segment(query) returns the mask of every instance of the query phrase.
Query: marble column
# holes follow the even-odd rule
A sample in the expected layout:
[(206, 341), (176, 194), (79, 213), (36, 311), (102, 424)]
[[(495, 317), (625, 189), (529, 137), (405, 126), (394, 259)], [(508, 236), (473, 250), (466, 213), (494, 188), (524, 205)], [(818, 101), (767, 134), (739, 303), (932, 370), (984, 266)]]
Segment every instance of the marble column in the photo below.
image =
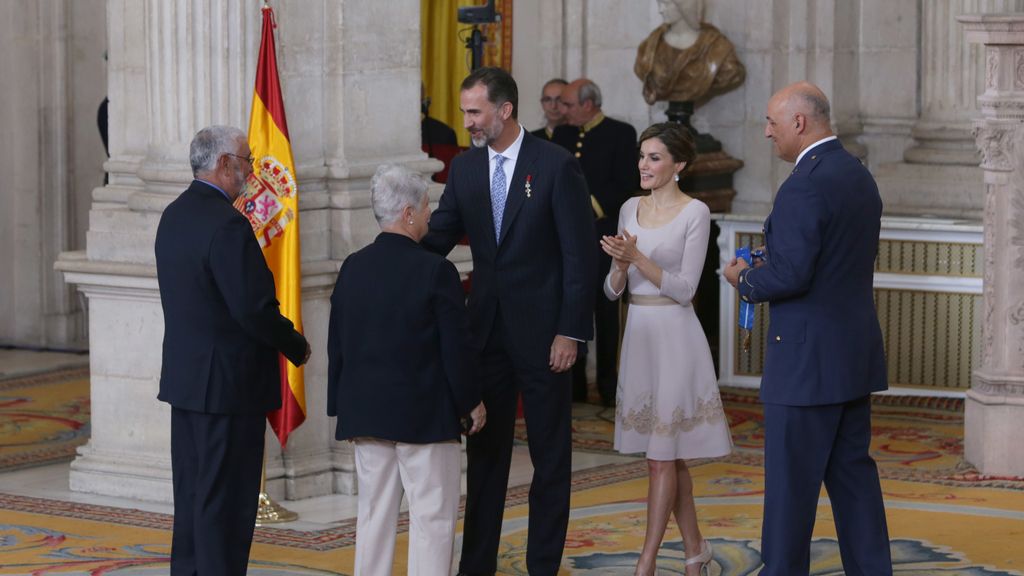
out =
[(860, 0), (859, 21), (860, 32), (858, 46), (859, 104), (856, 108), (863, 128), (859, 139), (869, 150), (867, 157), (869, 169), (875, 174), (879, 164), (903, 159), (904, 152), (912, 142), (911, 131), (917, 121), (919, 112), (918, 90), (920, 2), (893, 2), (889, 0)]
[(977, 98), (983, 90), (982, 48), (966, 41), (957, 18), (962, 13), (994, 13), (1018, 10), (1024, 5), (1020, 0), (932, 0), (921, 5), (921, 115), (911, 132), (916, 141), (904, 154), (906, 162), (914, 164), (933, 164), (978, 167), (979, 159), (971, 132), (971, 123), (977, 112)]
[[(94, 191), (85, 252), (62, 253), (57, 268), (88, 297), (93, 418), (91, 439), (72, 464), (70, 482), (72, 490), (158, 501), (170, 500), (169, 407), (156, 400), (161, 362), (163, 320), (155, 274), (153, 243), (161, 212), (191, 181), (187, 149), (194, 132), (209, 124), (248, 125), (261, 23), (260, 4), (244, 0), (223, 0), (211, 3), (195, 0), (108, 0), (110, 124), (110, 184)], [(325, 348), (330, 295), (341, 259), (370, 241), (378, 233), (369, 204), (368, 180), (380, 162), (400, 162), (425, 172), (435, 172), (439, 165), (419, 150), (419, 1), (409, 0), (382, 3), (369, 0), (311, 3), (301, 0), (275, 0), (278, 63), (300, 191), (303, 304), (303, 325), (315, 352), (305, 370), (307, 420), (291, 435), (284, 451), (268, 430), (267, 487), (273, 497), (291, 499), (355, 490), (351, 451), (333, 439), (334, 423), (325, 414), (327, 358)]]
[(9, 88), (0, 104), (0, 145), (7, 155), (7, 169), (0, 190), (0, 242), (5, 248), (0, 254), (0, 344), (62, 348), (85, 348), (85, 319), (78, 295), (52, 267), (60, 252), (84, 245), (87, 198), (92, 188), (102, 183), (103, 152), (96, 124), (96, 112), (104, 94), (103, 46), (105, 38), (101, 0), (72, 3), (61, 0), (11, 0), (0, 4), (0, 74)]
[[(420, 60), (421, 54), (419, 0), (405, 0), (382, 3), (377, 0), (345, 0), (341, 9), (331, 15), (325, 46), (324, 97), (325, 101), (323, 154), (325, 158), (329, 227), (329, 253), (335, 261), (372, 241), (379, 232), (370, 204), (369, 181), (378, 166), (383, 162), (400, 163), (427, 175), (443, 168), (440, 161), (426, 157), (420, 150), (419, 111)], [(331, 490), (340, 493), (354, 493), (356, 489), (353, 448), (349, 442), (334, 442), (335, 419), (317, 413), (314, 418), (322, 419), (324, 426), (312, 427), (330, 447), (332, 467)], [(442, 186), (433, 184), (430, 192), (433, 203), (440, 197)], [(324, 391), (314, 398), (317, 411), (323, 412)], [(330, 307), (320, 307), (325, 318)], [(326, 343), (325, 323), (321, 342)], [(469, 257), (460, 251), (461, 261)], [(335, 278), (329, 279), (331, 289)], [(326, 388), (326, 376), (321, 385)]]
[(259, 11), (240, 2), (157, 1), (110, 0), (107, 4), (109, 43), (109, 185), (94, 191), (85, 253), (63, 253), (56, 266), (88, 297), (92, 420), (91, 438), (72, 463), (69, 482), (71, 490), (159, 501), (170, 501), (169, 406), (156, 400), (161, 362), (163, 318), (155, 274), (153, 243), (161, 211), (191, 180), (187, 147), (195, 131), (208, 124), (246, 126), (254, 67), (258, 28)]
[(920, 115), (910, 132), (915, 141), (905, 150), (903, 162), (882, 166), (877, 175), (887, 212), (932, 214), (979, 219), (983, 204), (984, 190), (978, 156), (971, 133), (971, 121), (977, 114), (977, 98), (983, 89), (984, 73), (981, 48), (966, 41), (956, 19), (962, 13), (994, 13), (1024, 9), (1023, 0), (930, 0), (920, 4)]
[(962, 15), (957, 19), (964, 24), (966, 41), (984, 45), (985, 91), (978, 98), (981, 118), (974, 125), (984, 178), (984, 252), (985, 256), (983, 288), (982, 349), (980, 365), (973, 373), (972, 387), (967, 393), (965, 423), (965, 459), (985, 474), (1024, 476), (1024, 444), (1020, 440), (1020, 423), (1024, 417), (1024, 291), (1024, 199), (1024, 29), (1024, 13)]

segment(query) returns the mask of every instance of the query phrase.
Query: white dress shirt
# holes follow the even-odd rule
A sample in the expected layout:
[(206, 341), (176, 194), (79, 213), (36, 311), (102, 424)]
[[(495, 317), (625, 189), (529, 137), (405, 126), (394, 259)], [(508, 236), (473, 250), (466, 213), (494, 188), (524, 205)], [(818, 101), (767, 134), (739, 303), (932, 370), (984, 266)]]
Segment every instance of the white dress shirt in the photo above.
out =
[(503, 165), (506, 183), (506, 191), (510, 188), (512, 179), (520, 150), (524, 138), (525, 130), (522, 125), (518, 125), (519, 133), (515, 141), (502, 152), (497, 152), (488, 145), (489, 171), (489, 182), (493, 182), (493, 178), (496, 165), (495, 158), (499, 153), (506, 158)]
[(794, 165), (798, 165), (802, 158), (812, 149), (820, 145), (833, 140), (837, 140), (837, 136), (834, 135), (821, 139), (813, 143), (802, 151), (798, 156), (794, 164)]

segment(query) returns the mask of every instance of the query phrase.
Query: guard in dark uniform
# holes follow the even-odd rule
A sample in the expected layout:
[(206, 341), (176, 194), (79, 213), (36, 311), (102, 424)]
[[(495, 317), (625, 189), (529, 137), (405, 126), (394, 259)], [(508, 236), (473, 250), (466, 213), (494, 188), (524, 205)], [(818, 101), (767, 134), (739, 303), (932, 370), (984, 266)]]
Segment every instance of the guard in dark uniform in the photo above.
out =
[[(567, 123), (556, 128), (552, 140), (571, 151), (580, 163), (590, 191), (597, 237), (616, 234), (620, 207), (639, 189), (639, 175), (637, 159), (637, 133), (631, 125), (605, 116), (601, 109), (602, 100), (599, 86), (587, 79), (579, 79), (567, 85), (558, 98)], [(617, 366), (619, 335), (619, 304), (605, 298), (601, 292), (602, 283), (610, 268), (611, 260), (596, 241), (593, 248), (598, 255), (598, 276), (595, 285), (599, 293), (595, 299), (595, 341), (598, 391), (602, 405), (614, 406), (617, 386)], [(573, 395), (575, 401), (587, 401), (586, 360), (578, 359), (573, 369)]]

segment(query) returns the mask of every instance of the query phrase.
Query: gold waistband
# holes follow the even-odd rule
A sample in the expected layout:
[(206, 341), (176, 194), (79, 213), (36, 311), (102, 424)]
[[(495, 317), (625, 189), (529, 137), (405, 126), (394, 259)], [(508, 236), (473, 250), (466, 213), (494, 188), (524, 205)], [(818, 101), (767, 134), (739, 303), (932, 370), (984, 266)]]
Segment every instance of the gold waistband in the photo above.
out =
[(629, 303), (632, 305), (645, 306), (660, 306), (681, 305), (679, 302), (671, 298), (664, 296), (630, 294), (629, 299)]

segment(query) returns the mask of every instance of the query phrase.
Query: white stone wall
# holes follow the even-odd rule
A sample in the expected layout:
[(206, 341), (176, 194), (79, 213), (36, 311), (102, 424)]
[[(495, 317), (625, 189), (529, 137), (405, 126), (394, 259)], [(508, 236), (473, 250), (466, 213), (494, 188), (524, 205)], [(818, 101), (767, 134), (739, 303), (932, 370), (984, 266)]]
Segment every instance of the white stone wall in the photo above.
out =
[[(766, 214), (776, 189), (792, 168), (773, 157), (771, 146), (763, 137), (765, 103), (775, 90), (803, 78), (819, 84), (832, 101), (834, 126), (847, 147), (866, 161), (879, 180), (887, 206), (901, 213), (920, 211), (975, 217), (980, 215), (980, 171), (969, 167), (946, 170), (937, 184), (917, 185), (934, 167), (914, 165), (893, 169), (907, 155), (937, 158), (949, 147), (957, 158), (971, 156), (965, 121), (977, 113), (973, 101), (981, 78), (979, 49), (965, 44), (954, 17), (962, 11), (996, 12), (1024, 9), (1021, 0), (929, 0), (925, 2), (873, 0), (706, 0), (705, 19), (722, 30), (731, 39), (747, 69), (746, 84), (698, 109), (693, 121), (699, 130), (713, 134), (729, 153), (746, 163), (735, 176), (734, 212)], [(538, 0), (516, 0), (513, 72), (520, 84), (523, 122), (532, 129), (543, 122), (537, 98), (543, 81), (557, 74), (570, 79), (586, 75), (603, 87), (606, 113), (631, 123), (640, 131), (650, 123), (665, 120), (663, 103), (647, 107), (632, 69), (636, 47), (661, 21), (654, 0), (565, 0), (551, 3)], [(934, 129), (947, 123), (958, 135), (952, 139)]]
[[(42, 258), (38, 226), (41, 220), (39, 171), (41, 167), (39, 155), (39, 135), (38, 83), (31, 83), (16, 92), (5, 90), (5, 97), (0, 105), (0, 125), (9, 126), (0, 132), (0, 145), (6, 152), (8, 166), (22, 167), (9, 173), (0, 186), (0, 202), (4, 208), (0, 230), (0, 244), (6, 248), (0, 251), (0, 269), (8, 270), (0, 296), (0, 340), (10, 342), (22, 339), (37, 341), (41, 339), (38, 323), (41, 309), (38, 274)], [(24, 10), (25, 3), (0, 3), (0, 36), (6, 39), (0, 62), (0, 76), (7, 78), (35, 78), (29, 60), (36, 48), (34, 32), (39, 26), (36, 13)], [(22, 311), (37, 311), (26, 318)]]
[(918, 88), (918, 58), (919, 26), (917, 2), (894, 2), (890, 0), (861, 0), (860, 18), (859, 79), (860, 113), (863, 133), (860, 139), (868, 148), (867, 165), (875, 172), (881, 162), (901, 160), (904, 151), (912, 142), (910, 131), (917, 117), (919, 105)]
[(106, 41), (103, 0), (10, 0), (0, 4), (0, 75), (5, 79), (3, 96), (0, 100), (0, 142), (7, 154), (7, 170), (0, 192), (0, 241), (4, 247), (0, 255), (0, 319), (0, 344), (64, 348), (85, 346), (85, 325), (78, 296), (52, 267), (60, 251), (84, 247), (90, 192), (102, 183), (103, 152), (96, 121), (96, 112), (105, 92), (105, 67), (102, 56)]
[[(871, 86), (880, 77), (901, 79), (897, 106), (881, 109), (882, 126), (890, 116), (911, 122), (916, 111), (916, 33), (906, 35), (906, 27), (916, 31), (916, 3), (875, 0), (842, 1), (782, 0), (751, 2), (744, 0), (706, 0), (705, 19), (729, 36), (748, 71), (745, 84), (698, 109), (693, 121), (699, 130), (713, 134), (729, 153), (747, 163), (735, 178), (734, 212), (767, 213), (776, 187), (791, 170), (772, 156), (771, 146), (763, 137), (765, 104), (773, 92), (789, 83), (806, 78), (820, 85), (832, 98), (835, 124), (848, 145), (864, 153), (855, 138), (863, 133), (864, 101), (880, 100)], [(653, 122), (665, 121), (663, 102), (649, 107), (641, 97), (641, 83), (632, 72), (638, 44), (662, 21), (654, 0), (566, 0), (561, 3), (517, 0), (513, 71), (520, 85), (523, 123), (532, 128), (543, 123), (537, 98), (543, 81), (558, 74), (570, 79), (587, 75), (602, 87), (605, 113), (633, 124), (639, 132)], [(861, 54), (871, 52), (874, 71), (865, 79), (860, 71)], [(881, 153), (902, 155), (905, 137), (889, 149), (880, 149)], [(886, 18), (896, 18), (898, 26), (881, 26)], [(904, 34), (902, 38), (889, 39), (887, 33)], [(874, 4), (885, 5), (881, 14), (876, 11)], [(899, 54), (899, 59), (887, 58), (888, 52)], [(905, 46), (908, 35), (913, 44)]]

